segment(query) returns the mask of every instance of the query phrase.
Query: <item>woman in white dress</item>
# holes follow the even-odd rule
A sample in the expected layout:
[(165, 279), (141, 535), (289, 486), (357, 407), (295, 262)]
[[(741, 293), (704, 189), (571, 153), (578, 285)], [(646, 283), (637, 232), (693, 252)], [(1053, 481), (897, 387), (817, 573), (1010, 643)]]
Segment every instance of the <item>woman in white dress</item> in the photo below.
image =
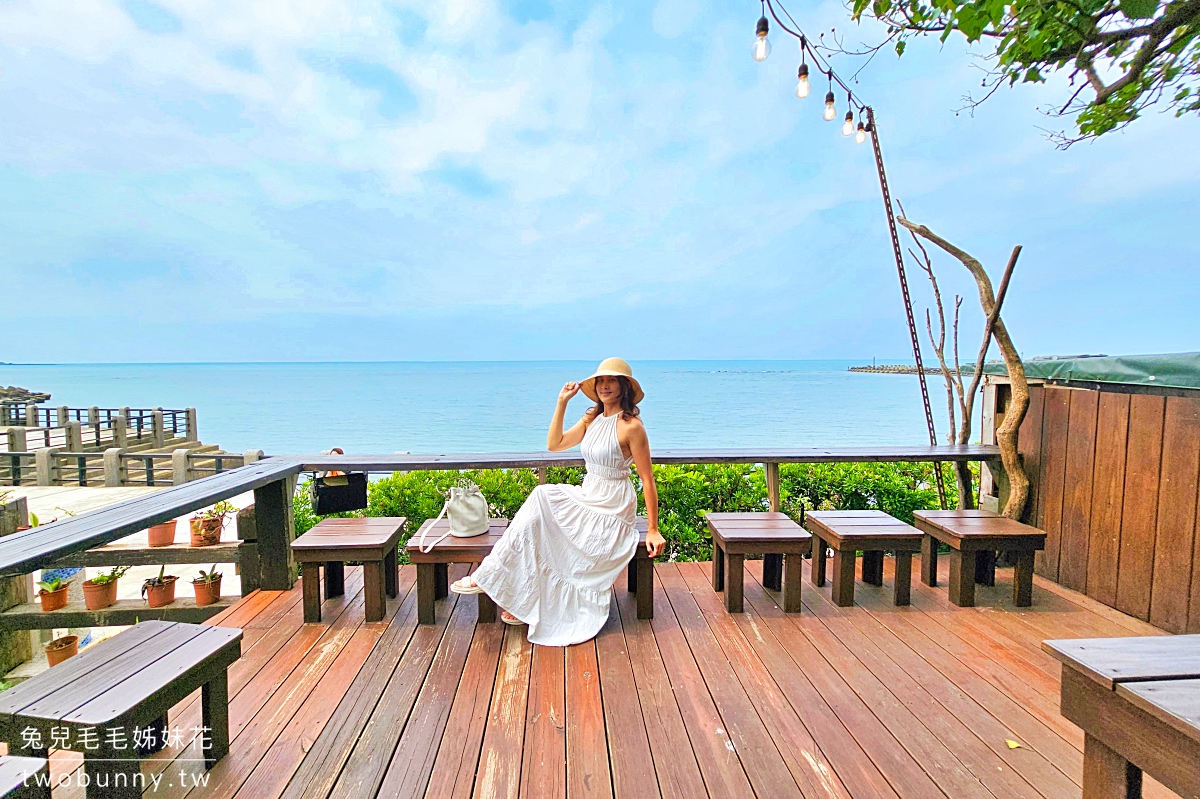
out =
[[(648, 520), (647, 548), (652, 558), (662, 553), (666, 544), (658, 529), (658, 501), (647, 434), (638, 416), (637, 404), (644, 395), (628, 364), (617, 357), (603, 361), (595, 374), (580, 383), (569, 382), (561, 389), (548, 434), (548, 449), (557, 452), (579, 445), (588, 470), (582, 485), (538, 485), (510, 523), (504, 534), (473, 574), (453, 583), (451, 589), (464, 594), (484, 592), (503, 609), (502, 618), (508, 624), (529, 624), (528, 639), (537, 645), (564, 646), (589, 640), (599, 632), (608, 617), (612, 585), (633, 558), (640, 539), (634, 528), (637, 498), (630, 476), (631, 463), (641, 477)], [(580, 391), (598, 403), (565, 433), (563, 427), (567, 403)]]

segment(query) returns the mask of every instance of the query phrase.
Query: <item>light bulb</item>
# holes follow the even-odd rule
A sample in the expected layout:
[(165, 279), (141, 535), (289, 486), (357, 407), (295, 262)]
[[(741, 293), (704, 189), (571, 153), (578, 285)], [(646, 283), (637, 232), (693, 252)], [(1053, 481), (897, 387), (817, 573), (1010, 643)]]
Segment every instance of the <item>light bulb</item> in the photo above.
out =
[(795, 96), (800, 99), (806, 98), (810, 92), (810, 82), (808, 76), (808, 69), (807, 64), (802, 63), (799, 68), (798, 73), (798, 83), (795, 90)]
[(832, 91), (831, 91), (826, 94), (823, 116), (826, 121), (833, 121), (836, 115), (836, 108), (834, 95)]
[(855, 141), (860, 144), (865, 142), (866, 138), (866, 133), (864, 125), (860, 120), (857, 127), (857, 131), (855, 135)]
[(769, 55), (771, 51), (771, 45), (767, 37), (769, 29), (769, 24), (766, 17), (764, 16), (759, 19), (756, 28), (756, 40), (753, 47), (752, 56), (756, 62), (763, 62)]
[(848, 111), (845, 117), (845, 120), (841, 131), (843, 136), (851, 136), (855, 131), (852, 111)]

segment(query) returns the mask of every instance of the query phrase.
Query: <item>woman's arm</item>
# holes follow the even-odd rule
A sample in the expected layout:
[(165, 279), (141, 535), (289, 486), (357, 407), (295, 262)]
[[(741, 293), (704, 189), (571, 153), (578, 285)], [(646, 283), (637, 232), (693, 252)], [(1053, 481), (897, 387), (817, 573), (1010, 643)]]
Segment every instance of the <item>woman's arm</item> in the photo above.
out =
[(654, 474), (648, 437), (644, 427), (639, 421), (629, 426), (629, 445), (634, 464), (641, 479), (648, 521), (648, 528), (646, 544), (648, 553), (652, 558), (661, 555), (665, 548), (666, 543), (658, 529), (658, 494)]
[(564, 451), (579, 444), (582, 440), (593, 413), (591, 408), (578, 422), (565, 432), (563, 430), (564, 417), (568, 402), (580, 391), (580, 384), (576, 382), (568, 382), (564, 386), (559, 395), (555, 411), (548, 431), (547, 448), (553, 452)]

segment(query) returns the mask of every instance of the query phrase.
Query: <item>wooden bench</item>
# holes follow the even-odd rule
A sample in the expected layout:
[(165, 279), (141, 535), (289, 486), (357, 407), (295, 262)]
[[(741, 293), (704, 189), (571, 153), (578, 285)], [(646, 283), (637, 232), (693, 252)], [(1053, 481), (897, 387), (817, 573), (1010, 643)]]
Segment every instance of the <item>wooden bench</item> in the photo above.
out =
[(848, 510), (844, 511), (811, 511), (806, 513), (804, 526), (812, 533), (812, 560), (810, 577), (815, 586), (824, 586), (826, 574), (826, 547), (833, 549), (832, 599), (836, 605), (844, 607), (853, 606), (855, 566), (858, 551), (862, 551), (862, 579), (865, 584), (879, 586), (883, 585), (883, 565), (884, 551), (895, 552), (894, 605), (908, 605), (910, 601), (912, 554), (920, 551), (923, 538), (921, 531), (879, 510)]
[(11, 756), (0, 756), (0, 799), (51, 799), (50, 778), (47, 759), (42, 758)]
[(1084, 730), (1083, 799), (1140, 799), (1143, 771), (1182, 797), (1200, 797), (1200, 635), (1173, 636), (1102, 639), (1053, 640), (1043, 642), (1043, 649), (1062, 662), (1061, 714)]
[(712, 583), (715, 592), (724, 590), (726, 609), (731, 613), (743, 611), (744, 560), (746, 555), (782, 555), (784, 559), (781, 576), (778, 571), (769, 574), (764, 560), (764, 584), (767, 588), (783, 591), (784, 612), (801, 612), (801, 563), (803, 555), (810, 552), (812, 536), (784, 513), (778, 512), (743, 512), (739, 513), (706, 513), (705, 517), (713, 542)]
[(84, 772), (89, 780), (86, 796), (125, 799), (141, 796), (144, 782), (139, 763), (147, 747), (139, 751), (136, 730), (164, 730), (167, 711), (197, 689), (201, 689), (203, 739), (200, 744), (206, 766), (210, 769), (229, 751), (227, 667), (240, 657), (241, 629), (154, 620), (142, 622), (87, 649), (67, 661), (0, 693), (0, 739), (8, 744), (9, 752), (45, 758), (50, 747), (82, 751)]
[[(407, 552), (410, 562), (416, 565), (418, 618), (419, 624), (433, 624), (435, 620), (435, 601), (449, 595), (448, 566), (452, 563), (477, 563), (489, 554), (508, 526), (508, 519), (490, 519), (488, 533), (466, 538), (448, 536), (437, 544), (428, 552), (421, 552), (419, 544), (423, 535), (428, 545), (449, 531), (449, 519), (427, 519), (408, 541)], [(478, 597), (478, 622), (491, 623), (497, 621), (495, 604), (486, 594), (480, 593)]]
[(915, 525), (925, 536), (922, 543), (922, 581), (929, 586), (937, 586), (937, 551), (939, 542), (950, 546), (949, 599), (955, 606), (973, 607), (976, 582), (994, 586), (996, 551), (1009, 552), (1015, 558), (1013, 603), (1020, 608), (1032, 605), (1034, 551), (1044, 549), (1046, 534), (1038, 529), (985, 510), (914, 510)]
[[(417, 564), (418, 622), (424, 624), (433, 624), (435, 619), (435, 601), (448, 595), (448, 564), (453, 563), (477, 563), (489, 554), (507, 527), (508, 519), (492, 519), (489, 533), (470, 538), (447, 537), (426, 554), (420, 551), (419, 544), (422, 533), (426, 535), (427, 542), (432, 542), (448, 531), (448, 521), (430, 519), (410, 538), (407, 549), (410, 562)], [(644, 547), (648, 521), (643, 517), (636, 517), (635, 528), (639, 533), (639, 547), (628, 568), (627, 579), (628, 590), (636, 594), (637, 619), (653, 618), (653, 563)], [(478, 621), (488, 623), (496, 621), (495, 603), (484, 594), (479, 594)]]
[(303, 587), (304, 621), (310, 623), (320, 622), (322, 601), (319, 569), (324, 566), (325, 598), (342, 595), (344, 588), (344, 562), (362, 562), (364, 578), (365, 620), (370, 623), (383, 620), (386, 614), (386, 598), (396, 598), (398, 590), (398, 572), (397, 547), (406, 522), (405, 517), (367, 517), (363, 518), (325, 518), (310, 530), (294, 540), (291, 545), (294, 557), (301, 565)]

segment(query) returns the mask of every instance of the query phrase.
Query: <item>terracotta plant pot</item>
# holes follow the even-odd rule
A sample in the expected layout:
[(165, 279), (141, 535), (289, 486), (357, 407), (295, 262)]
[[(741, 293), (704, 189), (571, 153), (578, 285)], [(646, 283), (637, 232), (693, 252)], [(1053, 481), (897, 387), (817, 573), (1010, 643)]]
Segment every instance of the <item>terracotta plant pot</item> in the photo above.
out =
[(148, 530), (149, 547), (161, 547), (171, 545), (175, 543), (176, 528), (176, 520), (170, 521), (151, 526)]
[(78, 650), (78, 635), (68, 635), (56, 639), (45, 645), (45, 651), (49, 665), (52, 667), (77, 654)]
[(197, 580), (192, 581), (195, 593), (195, 602), (197, 606), (204, 606), (213, 604), (220, 599), (221, 578), (219, 576), (216, 580), (205, 582)]
[(118, 579), (98, 584), (89, 579), (82, 584), (86, 609), (91, 610), (97, 610), (109, 607), (114, 604), (117, 598), (117, 591)]
[(145, 587), (145, 597), (149, 607), (153, 608), (165, 606), (173, 602), (175, 598), (175, 583), (178, 578), (172, 575), (164, 576), (164, 585), (153, 585)]
[(66, 606), (68, 602), (68, 594), (69, 586), (65, 585), (57, 590), (52, 592), (48, 592), (44, 590), (39, 591), (38, 596), (44, 612), (52, 611), (60, 609)]
[(223, 519), (204, 519), (196, 516), (190, 520), (190, 545), (194, 547), (212, 546), (219, 543), (223, 527)]

